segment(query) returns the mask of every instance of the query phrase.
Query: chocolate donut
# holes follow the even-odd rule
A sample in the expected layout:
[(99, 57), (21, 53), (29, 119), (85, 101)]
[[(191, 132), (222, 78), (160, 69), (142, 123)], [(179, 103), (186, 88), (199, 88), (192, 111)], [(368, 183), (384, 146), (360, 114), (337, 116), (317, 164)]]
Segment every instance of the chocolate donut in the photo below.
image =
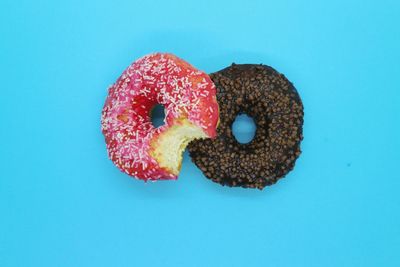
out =
[[(217, 139), (193, 140), (188, 147), (192, 161), (200, 168), (207, 178), (222, 185), (262, 189), (267, 186), (275, 183), (293, 169), (296, 160), (301, 153), (300, 143), (303, 138), (302, 132), (303, 118), (303, 106), (298, 93), (290, 81), (271, 67), (264, 65), (243, 64), (233, 65), (210, 75), (217, 88), (217, 99), (220, 109), (220, 123), (217, 129)], [(231, 127), (236, 117), (243, 113), (253, 118), (256, 125), (256, 131), (253, 140), (246, 144), (240, 143), (234, 137)]]

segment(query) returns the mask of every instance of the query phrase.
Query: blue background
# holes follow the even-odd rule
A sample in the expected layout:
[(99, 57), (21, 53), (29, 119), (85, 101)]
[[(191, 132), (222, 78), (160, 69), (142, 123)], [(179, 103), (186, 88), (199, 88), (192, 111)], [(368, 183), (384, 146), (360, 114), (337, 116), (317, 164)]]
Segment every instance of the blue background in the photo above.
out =
[[(0, 7), (0, 266), (291, 266), (375, 266), (400, 267), (400, 176), (399, 172), (400, 128), (400, 51), (400, 5), (398, 1), (165, 1), (99, 1), (1, 0)], [(262, 191), (222, 187), (206, 179), (185, 154), (182, 171), (178, 181), (145, 184), (120, 173), (108, 158), (100, 128), (100, 112), (109, 86), (132, 61), (145, 54), (154, 51), (170, 51), (210, 73), (233, 63), (265, 63), (285, 74), (297, 87), (305, 106), (303, 153), (292, 172), (277, 184)]]

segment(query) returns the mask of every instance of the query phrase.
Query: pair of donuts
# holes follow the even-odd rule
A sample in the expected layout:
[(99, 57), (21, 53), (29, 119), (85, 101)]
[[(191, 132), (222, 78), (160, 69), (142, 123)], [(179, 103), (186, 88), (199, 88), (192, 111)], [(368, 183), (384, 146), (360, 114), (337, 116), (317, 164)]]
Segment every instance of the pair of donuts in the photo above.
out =
[[(183, 60), (171, 54), (163, 53), (156, 53), (142, 57), (130, 65), (110, 88), (102, 113), (101, 123), (106, 142), (109, 157), (119, 169), (129, 175), (145, 181), (156, 180), (177, 179), (181, 165), (183, 152), (187, 145), (192, 160), (202, 171), (207, 178), (222, 185), (262, 189), (266, 186), (273, 184), (293, 169), (296, 160), (300, 154), (300, 143), (302, 139), (303, 109), (301, 100), (295, 88), (284, 76), (269, 66), (248, 64), (233, 65), (210, 75), (198, 70)], [(255, 137), (248, 143), (244, 144), (237, 141), (232, 132), (232, 125), (236, 117), (243, 113), (253, 118), (256, 125)], [(151, 122), (151, 109), (158, 104), (164, 105), (166, 115), (162, 126), (154, 127)]]

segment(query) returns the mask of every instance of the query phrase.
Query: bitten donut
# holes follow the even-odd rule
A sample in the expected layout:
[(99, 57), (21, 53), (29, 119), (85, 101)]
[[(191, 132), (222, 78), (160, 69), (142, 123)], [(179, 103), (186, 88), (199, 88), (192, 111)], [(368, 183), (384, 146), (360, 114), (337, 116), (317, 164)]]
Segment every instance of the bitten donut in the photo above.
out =
[[(202, 170), (206, 177), (222, 185), (264, 189), (265, 186), (273, 184), (280, 178), (287, 174), (294, 166), (296, 160), (300, 154), (300, 143), (302, 139), (303, 111), (303, 105), (295, 88), (284, 76), (269, 66), (248, 64), (240, 65), (233, 65), (210, 75), (217, 88), (217, 98), (220, 109), (220, 123), (218, 127), (216, 139), (197, 140), (190, 143), (188, 147), (193, 162)], [(256, 126), (255, 136), (251, 142), (244, 144), (238, 142), (233, 135), (231, 127), (236, 117), (243, 112), (254, 119)]]
[[(118, 79), (110, 88), (102, 113), (101, 124), (108, 152), (110, 158), (118, 168), (129, 175), (144, 180), (176, 179), (181, 166), (182, 153), (188, 143), (195, 138), (212, 138), (216, 136), (216, 128), (218, 121), (218, 105), (216, 101), (216, 91), (215, 86), (207, 74), (198, 70), (183, 60), (171, 54), (161, 53), (156, 53), (142, 57), (127, 68)], [(157, 104), (162, 104), (165, 109), (164, 125), (157, 128), (152, 125), (150, 111)]]

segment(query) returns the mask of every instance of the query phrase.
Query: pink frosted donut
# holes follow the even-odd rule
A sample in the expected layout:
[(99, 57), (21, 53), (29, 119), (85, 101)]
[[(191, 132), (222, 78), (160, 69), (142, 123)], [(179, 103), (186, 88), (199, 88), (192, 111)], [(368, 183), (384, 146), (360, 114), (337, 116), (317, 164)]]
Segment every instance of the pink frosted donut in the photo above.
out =
[[(134, 177), (144, 180), (176, 179), (181, 168), (182, 154), (187, 144), (192, 140), (198, 138), (212, 138), (216, 136), (216, 131), (219, 115), (215, 86), (207, 74), (198, 70), (183, 60), (171, 54), (160, 53), (143, 56), (128, 67), (110, 88), (102, 113), (101, 123), (109, 157), (120, 170)], [(152, 124), (150, 115), (151, 109), (157, 104), (162, 104), (165, 109), (164, 125), (156, 128)]]

